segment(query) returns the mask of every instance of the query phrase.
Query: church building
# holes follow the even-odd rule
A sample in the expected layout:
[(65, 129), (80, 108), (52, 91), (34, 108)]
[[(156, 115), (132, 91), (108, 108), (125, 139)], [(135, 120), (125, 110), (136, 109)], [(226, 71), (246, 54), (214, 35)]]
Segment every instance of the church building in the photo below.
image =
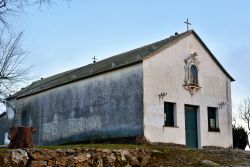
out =
[(97, 62), (36, 81), (8, 98), (9, 105), (6, 112), (14, 114), (14, 125), (31, 126), (37, 129), (34, 139), (36, 145), (66, 144), (65, 143), (110, 140), (114, 141), (122, 138), (141, 139), (150, 143), (157, 143), (176, 144), (194, 148), (201, 148), (209, 146), (215, 146), (227, 148), (232, 146), (232, 117), (231, 84), (234, 80), (218, 61), (194, 30), (190, 30), (180, 34), (176, 33), (168, 38)]

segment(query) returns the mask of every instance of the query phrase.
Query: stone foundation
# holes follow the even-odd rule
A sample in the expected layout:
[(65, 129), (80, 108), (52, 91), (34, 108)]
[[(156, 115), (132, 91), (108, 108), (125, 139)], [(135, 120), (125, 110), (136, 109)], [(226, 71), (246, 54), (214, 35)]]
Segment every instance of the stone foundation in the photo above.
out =
[(88, 149), (84, 148), (64, 149), (51, 150), (45, 149), (37, 149), (23, 149), (11, 150), (4, 154), (1, 154), (0, 159), (1, 167), (10, 167), (8, 166), (17, 167), (45, 167), (49, 166), (72, 167), (81, 167), (94, 166), (98, 167), (109, 166), (113, 167), (122, 166), (147, 166), (147, 164), (151, 158), (151, 153), (146, 152), (145, 150), (139, 149), (128, 150), (102, 149)]

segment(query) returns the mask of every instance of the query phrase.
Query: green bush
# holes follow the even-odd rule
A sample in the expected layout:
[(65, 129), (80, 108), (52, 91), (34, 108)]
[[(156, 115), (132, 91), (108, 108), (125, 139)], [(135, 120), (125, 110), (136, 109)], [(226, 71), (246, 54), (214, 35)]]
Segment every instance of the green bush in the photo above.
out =
[(246, 130), (241, 126), (237, 127), (233, 127), (233, 147), (236, 148), (240, 149), (245, 150), (246, 147), (249, 143), (248, 138), (248, 134)]

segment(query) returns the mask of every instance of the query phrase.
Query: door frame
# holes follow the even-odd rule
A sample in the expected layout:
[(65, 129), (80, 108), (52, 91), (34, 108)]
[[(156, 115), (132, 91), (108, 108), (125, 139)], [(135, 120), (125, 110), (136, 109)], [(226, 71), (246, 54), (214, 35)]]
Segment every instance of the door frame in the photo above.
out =
[(193, 107), (196, 109), (196, 118), (197, 120), (196, 119), (197, 126), (196, 124), (197, 128), (197, 147), (195, 148), (201, 148), (201, 136), (200, 138), (201, 134), (200, 117), (200, 106), (196, 105), (188, 104), (184, 104), (184, 112), (185, 128), (185, 143), (186, 141), (186, 106)]

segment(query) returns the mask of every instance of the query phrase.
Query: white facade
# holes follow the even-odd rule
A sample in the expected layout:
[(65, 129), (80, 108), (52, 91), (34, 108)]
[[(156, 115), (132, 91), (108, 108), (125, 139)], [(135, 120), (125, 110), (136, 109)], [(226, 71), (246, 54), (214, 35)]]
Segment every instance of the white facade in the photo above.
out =
[[(173, 44), (167, 46), (159, 52), (143, 60), (143, 67), (144, 105), (144, 136), (149, 142), (172, 143), (186, 145), (185, 116), (185, 105), (193, 105), (198, 107), (197, 112), (198, 143), (198, 147), (201, 148), (205, 146), (218, 146), (227, 148), (232, 146), (232, 122), (231, 99), (231, 81), (228, 77), (215, 62), (197, 38), (192, 34), (190, 34)], [(199, 86), (202, 88), (197, 92), (191, 95), (189, 91), (184, 88), (185, 72), (185, 59), (195, 52), (198, 54), (197, 58), (199, 62), (198, 69)], [(175, 126), (171, 127), (164, 126), (164, 102), (171, 102), (175, 103)], [(212, 132), (208, 131), (208, 111), (207, 107), (213, 107), (217, 108), (217, 120), (219, 132)], [(159, 95), (162, 91), (168, 94), (161, 98)]]

